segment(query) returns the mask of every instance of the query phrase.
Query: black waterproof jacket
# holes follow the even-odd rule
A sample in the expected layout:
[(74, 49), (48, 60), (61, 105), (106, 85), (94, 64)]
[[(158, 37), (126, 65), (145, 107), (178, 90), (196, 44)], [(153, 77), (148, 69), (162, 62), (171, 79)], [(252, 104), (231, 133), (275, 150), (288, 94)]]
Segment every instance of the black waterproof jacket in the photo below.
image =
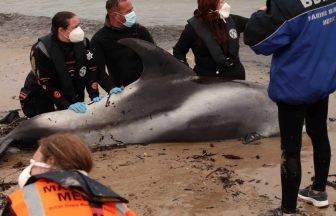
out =
[(153, 38), (145, 27), (139, 24), (135, 24), (133, 27), (127, 28), (115, 28), (110, 25), (107, 16), (105, 24), (94, 36), (91, 41), (92, 49), (99, 72), (98, 80), (100, 85), (108, 93), (114, 86), (126, 86), (135, 81), (140, 77), (143, 69), (142, 61), (132, 49), (118, 43), (119, 40), (126, 38), (132, 38), (141, 39), (149, 42), (154, 43)]
[[(58, 109), (67, 109), (72, 103), (84, 101), (85, 92), (84, 91), (86, 87), (91, 99), (95, 97), (99, 96), (97, 78), (97, 68), (93, 59), (93, 56), (90, 50), (89, 40), (85, 38), (85, 41), (73, 44), (69, 44), (66, 46), (72, 46), (70, 51), (75, 53), (71, 63), (67, 61), (65, 52), (62, 48), (62, 43), (52, 34), (47, 35), (47, 36), (40, 38), (34, 49), (34, 54), (36, 65), (36, 73), (38, 81), (42, 91), (44, 91), (52, 102), (56, 105)], [(70, 63), (72, 68), (68, 68)]]
[[(233, 63), (232, 67), (222, 67), (215, 62), (211, 55), (207, 46), (198, 35), (189, 22), (185, 27), (185, 28), (181, 35), (179, 40), (173, 49), (173, 55), (178, 59), (186, 64), (187, 64), (186, 56), (190, 49), (193, 51), (195, 58), (195, 64), (194, 71), (200, 76), (215, 76), (222, 77), (230, 79), (245, 79), (245, 70), (239, 58), (239, 34), (243, 32), (248, 19), (237, 15), (229, 15), (231, 16), (227, 19), (232, 21), (233, 26), (228, 26), (228, 22), (226, 22), (228, 38), (230, 39), (229, 48), (229, 52), (226, 56), (231, 58)], [(238, 47), (233, 49), (234, 51), (230, 52), (230, 47)]]

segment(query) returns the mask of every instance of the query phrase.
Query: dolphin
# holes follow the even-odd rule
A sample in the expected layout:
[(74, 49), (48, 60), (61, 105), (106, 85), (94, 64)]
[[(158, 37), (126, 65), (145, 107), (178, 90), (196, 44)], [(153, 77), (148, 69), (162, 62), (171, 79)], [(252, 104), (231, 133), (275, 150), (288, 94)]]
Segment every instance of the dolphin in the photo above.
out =
[(139, 79), (125, 88), (122, 93), (111, 97), (110, 106), (106, 106), (105, 100), (88, 106), (87, 112), (83, 114), (78, 114), (68, 110), (46, 113), (22, 122), (16, 129), (0, 140), (0, 156), (12, 144), (22, 147), (26, 147), (36, 143), (37, 139), (59, 132), (69, 132), (81, 135), (92, 146), (157, 143), (166, 142), (188, 142), (211, 141), (240, 138), (252, 133), (257, 133), (264, 137), (268, 137), (279, 133), (276, 105), (269, 99), (265, 86), (259, 85), (245, 81), (231, 81), (214, 78), (207, 78), (195, 76), (193, 71), (164, 50), (150, 43), (136, 39), (122, 39), (120, 43), (134, 50), (143, 61), (143, 72)]

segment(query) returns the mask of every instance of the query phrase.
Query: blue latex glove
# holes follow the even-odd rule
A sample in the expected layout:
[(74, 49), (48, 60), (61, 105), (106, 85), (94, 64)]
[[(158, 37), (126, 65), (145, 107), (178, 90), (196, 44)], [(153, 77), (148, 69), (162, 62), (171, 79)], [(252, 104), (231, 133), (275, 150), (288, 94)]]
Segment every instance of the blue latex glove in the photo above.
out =
[(81, 102), (76, 102), (78, 103), (75, 103), (71, 105), (70, 105), (68, 109), (75, 111), (77, 113), (85, 113), (87, 109), (86, 106), (87, 105)]
[(109, 95), (115, 94), (119, 94), (120, 93), (124, 90), (124, 86), (119, 87), (121, 88), (117, 87), (115, 87), (112, 89), (111, 90), (109, 93)]
[(96, 103), (100, 101), (101, 101), (102, 97), (99, 96), (92, 99), (92, 101)]

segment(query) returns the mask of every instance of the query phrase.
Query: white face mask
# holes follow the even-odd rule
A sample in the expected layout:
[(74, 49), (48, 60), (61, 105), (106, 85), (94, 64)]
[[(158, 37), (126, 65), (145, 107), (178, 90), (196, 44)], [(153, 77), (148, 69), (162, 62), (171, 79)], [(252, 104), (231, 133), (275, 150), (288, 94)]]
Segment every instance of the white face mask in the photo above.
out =
[(86, 176), (88, 176), (88, 173), (86, 171), (82, 170), (78, 170), (80, 173)]
[(30, 161), (30, 165), (25, 168), (21, 173), (18, 178), (18, 183), (20, 188), (23, 188), (31, 176), (31, 170), (33, 166), (36, 166), (44, 168), (51, 168), (51, 165), (45, 163), (39, 162), (34, 161), (36, 160), (31, 159)]
[(85, 36), (84, 32), (79, 25), (78, 27), (72, 30), (69, 35), (69, 40), (74, 43), (80, 42), (84, 40), (84, 36)]
[(221, 9), (219, 11), (220, 16), (225, 22), (225, 19), (229, 17), (231, 9), (231, 6), (225, 2)]

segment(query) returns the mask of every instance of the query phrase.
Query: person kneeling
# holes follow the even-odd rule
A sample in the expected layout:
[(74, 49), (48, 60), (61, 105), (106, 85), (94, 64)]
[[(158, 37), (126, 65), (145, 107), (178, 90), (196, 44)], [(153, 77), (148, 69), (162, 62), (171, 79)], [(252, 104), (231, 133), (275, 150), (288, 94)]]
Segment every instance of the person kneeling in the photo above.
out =
[(92, 101), (97, 102), (101, 100), (99, 96), (97, 77), (97, 68), (93, 59), (93, 55), (90, 50), (89, 40), (84, 37), (84, 33), (80, 26), (80, 20), (74, 13), (66, 11), (56, 13), (52, 20), (52, 26), (51, 33), (39, 39), (37, 43), (33, 45), (30, 56), (32, 66), (32, 70), (27, 77), (24, 86), (21, 90), (20, 95), (20, 101), (23, 112), (28, 117), (33, 117), (40, 114), (57, 110), (71, 109), (76, 112), (82, 113), (86, 113), (86, 105), (83, 103), (85, 94), (84, 89), (86, 88)]

